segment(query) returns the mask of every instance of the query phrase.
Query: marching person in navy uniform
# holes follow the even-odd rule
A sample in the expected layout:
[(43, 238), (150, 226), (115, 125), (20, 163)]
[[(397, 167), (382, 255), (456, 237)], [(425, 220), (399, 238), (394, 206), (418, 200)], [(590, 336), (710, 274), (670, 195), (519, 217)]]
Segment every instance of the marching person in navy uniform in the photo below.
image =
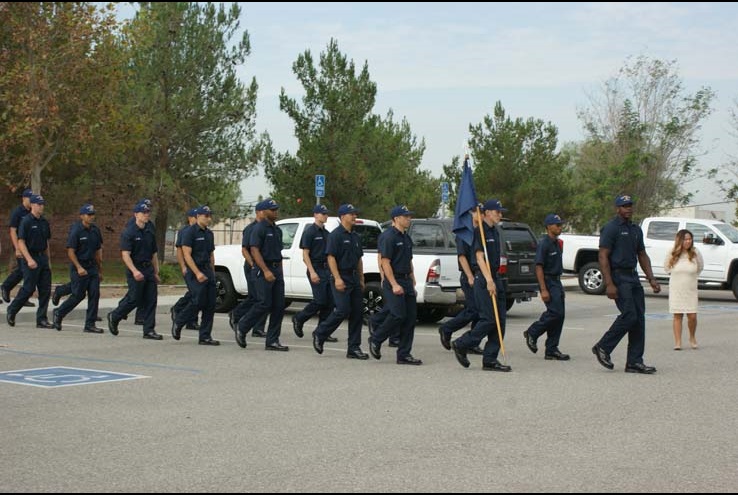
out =
[(34, 195), (30, 198), (31, 212), (23, 217), (18, 228), (18, 248), (22, 256), (20, 262), (23, 275), (23, 285), (7, 309), (6, 319), (10, 326), (15, 326), (15, 317), (19, 310), (23, 307), (35, 290), (37, 290), (39, 302), (36, 314), (36, 328), (53, 328), (47, 317), (47, 313), (51, 290), (51, 274), (48, 241), (51, 237), (51, 230), (48, 222), (43, 216), (45, 201), (41, 195)]
[(128, 292), (119, 303), (118, 307), (107, 315), (108, 326), (110, 333), (117, 336), (119, 332), (118, 327), (119, 322), (127, 317), (130, 312), (137, 308), (142, 308), (143, 330), (143, 338), (153, 340), (162, 340), (162, 336), (155, 331), (155, 319), (158, 291), (157, 285), (160, 281), (159, 274), (159, 263), (156, 255), (158, 251), (154, 229), (149, 227), (151, 210), (150, 206), (142, 202), (134, 207), (135, 222), (127, 226), (121, 234), (120, 242), (121, 254), (123, 261), (127, 268), (126, 275), (128, 286)]
[(216, 292), (214, 262), (214, 252), (215, 246), (213, 232), (208, 228), (212, 219), (212, 212), (209, 206), (202, 206), (196, 209), (196, 223), (186, 229), (182, 235), (182, 251), (188, 269), (185, 277), (188, 288), (191, 294), (190, 302), (184, 310), (176, 314), (175, 320), (172, 324), (172, 335), (175, 340), (180, 340), (181, 330), (184, 325), (195, 318), (199, 310), (203, 313), (199, 332), (199, 344), (214, 346), (220, 345), (219, 341), (212, 339), (212, 331), (216, 302)]
[[(134, 320), (134, 325), (144, 326), (144, 318), (143, 316), (145, 308), (144, 307), (145, 302), (142, 302), (136, 309)], [(153, 210), (153, 204), (150, 198), (141, 198), (135, 204), (143, 204), (147, 206), (150, 210)], [(150, 220), (150, 216), (149, 219), (146, 223), (146, 227), (156, 236), (156, 231), (154, 223)], [(130, 227), (136, 223), (136, 219), (135, 215), (130, 218), (125, 227)], [(127, 319), (127, 315), (126, 317), (123, 319)]]
[(313, 296), (312, 301), (301, 311), (292, 317), (293, 330), (300, 339), (304, 336), (303, 327), (304, 323), (317, 314), (320, 322), (324, 321), (333, 310), (333, 303), (330, 284), (330, 272), (327, 259), (326, 248), (328, 233), (325, 227), (329, 211), (326, 206), (319, 204), (313, 208), (315, 222), (304, 230), (300, 242), (300, 247), (303, 253), (303, 261), (307, 269), (307, 276), (310, 283)]
[(565, 318), (565, 293), (560, 278), (563, 271), (562, 258), (562, 247), (558, 236), (561, 234), (563, 221), (558, 214), (549, 214), (543, 219), (547, 234), (539, 241), (535, 260), (536, 266), (535, 270), (539, 285), (541, 298), (547, 308), (538, 321), (534, 322), (523, 334), (527, 346), (531, 352), (536, 353), (538, 349), (537, 344), (538, 338), (545, 333), (547, 334), (545, 356), (545, 360), (558, 360), (565, 361), (570, 359), (569, 355), (561, 353), (558, 348)]
[[(240, 302), (229, 314), (229, 323), (233, 331), (236, 331), (237, 324), (244, 315), (246, 315), (257, 301), (257, 294), (255, 274), (258, 270), (250, 251), (251, 234), (255, 226), (264, 219), (263, 211), (258, 209), (255, 213), (255, 220), (243, 229), (242, 236), (242, 246), (241, 250), (244, 261), (244, 275), (247, 282), (247, 297)], [(254, 337), (266, 337), (265, 326), (269, 314), (264, 314), (257, 322), (252, 330), (251, 335)]]
[[(381, 309), (372, 314), (368, 315), (367, 322), (368, 331), (370, 336), (374, 334), (374, 329), (382, 325), (389, 313), (389, 307), (383, 303)], [(382, 266), (382, 255), (378, 248), (377, 255), (377, 264), (380, 276), (380, 292), (385, 278)], [(399, 347), (400, 335), (399, 337), (399, 329), (396, 333), (390, 336), (388, 346), (396, 348)], [(378, 247), (382, 245), (384, 237), (391, 234), (391, 229), (389, 228), (380, 233), (377, 239), (377, 245)], [(395, 227), (395, 222), (392, 218), (390, 227)], [(384, 301), (383, 296), (381, 301)]]
[[(441, 325), (438, 330), (441, 344), (446, 350), (451, 350), (451, 338), (453, 333), (463, 328), (470, 323), (474, 327), (478, 321), (479, 317), (474, 297), (474, 292), (473, 288), (474, 276), (472, 269), (472, 262), (475, 257), (472, 246), (464, 241), (462, 237), (457, 235), (456, 240), (458, 266), (460, 273), (460, 285), (465, 297), (464, 302), (464, 309), (451, 319)], [(479, 226), (479, 221), (476, 209), (472, 211), (473, 225), (476, 231)], [(471, 354), (483, 354), (483, 351), (477, 346), (466, 351)]]
[(383, 323), (377, 327), (369, 338), (369, 351), (376, 360), (381, 358), (381, 344), (391, 335), (399, 332), (400, 339), (396, 357), (397, 364), (412, 365), (421, 365), (423, 361), (411, 355), (417, 313), (416, 286), (412, 260), (412, 241), (407, 232), (410, 226), (413, 212), (405, 206), (396, 206), (391, 211), (390, 215), (394, 223), (387, 235), (383, 237), (379, 249), (382, 256), (382, 268), (384, 275), (383, 285), (384, 305), (390, 309)]
[(349, 318), (348, 331), (347, 358), (365, 360), (370, 357), (361, 350), (361, 334), (363, 319), (363, 298), (364, 278), (362, 257), (363, 251), (359, 235), (353, 230), (359, 210), (350, 204), (342, 204), (338, 210), (340, 225), (329, 234), (326, 250), (328, 262), (331, 274), (333, 299), (335, 303), (335, 309), (326, 319), (320, 322), (313, 334), (313, 348), (319, 354), (323, 353), (325, 342), (347, 317)]
[(71, 296), (58, 308), (53, 311), (53, 327), (60, 331), (63, 319), (87, 296), (88, 300), (85, 323), (83, 331), (89, 333), (104, 333), (103, 329), (95, 326), (100, 295), (100, 284), (102, 277), (102, 235), (99, 229), (95, 224), (95, 210), (93, 204), (85, 204), (79, 210), (80, 220), (71, 226), (67, 241), (67, 255), (70, 261)]
[(644, 365), (643, 356), (645, 349), (645, 294), (636, 270), (638, 262), (655, 294), (661, 291), (660, 285), (653, 275), (650, 259), (645, 249), (642, 229), (632, 222), (633, 204), (632, 196), (627, 195), (616, 196), (617, 216), (601, 229), (599, 247), (599, 263), (606, 286), (606, 293), (609, 299), (614, 299), (620, 314), (600, 340), (592, 349), (599, 363), (610, 371), (614, 366), (610, 359), (610, 355), (623, 337), (628, 333), (628, 346), (625, 372), (651, 374), (656, 373), (656, 367)]
[[(22, 203), (12, 211), (9, 224), (9, 234), (13, 248), (15, 252), (15, 264), (5, 280), (0, 287), (1, 298), (7, 303), (10, 303), (10, 293), (23, 279), (23, 273), (21, 263), (23, 256), (18, 246), (18, 230), (21, 220), (31, 212), (31, 207), (30, 198), (34, 195), (32, 189), (26, 189), (21, 193)], [(31, 307), (36, 306), (33, 302), (27, 301), (24, 306)]]
[[(188, 270), (184, 257), (182, 246), (182, 233), (197, 222), (197, 208), (193, 208), (187, 211), (187, 225), (183, 226), (178, 232), (175, 241), (176, 256), (183, 277), (187, 283), (186, 277)], [(170, 314), (173, 323), (176, 319), (177, 313), (185, 309), (192, 299), (192, 293), (188, 290), (170, 309)], [(192, 320), (186, 323), (186, 329), (199, 330), (200, 328), (197, 324), (197, 313)]]
[(269, 198), (257, 204), (256, 211), (263, 211), (264, 219), (254, 226), (250, 239), (250, 252), (256, 266), (255, 279), (257, 302), (251, 308), (248, 313), (239, 320), (236, 332), (236, 340), (239, 346), (245, 349), (246, 345), (245, 336), (265, 315), (269, 314), (269, 323), (264, 350), (273, 351), (288, 351), (289, 347), (281, 344), (279, 340), (285, 305), (285, 288), (282, 264), (282, 255), (283, 243), (281, 230), (275, 223), (279, 206), (273, 199)]
[(486, 335), (487, 341), (483, 351), (483, 370), (506, 372), (511, 371), (511, 367), (500, 363), (497, 359), (501, 346), (494, 311), (492, 298), (496, 298), (500, 325), (500, 332), (503, 338), (505, 331), (506, 305), (505, 286), (498, 273), (500, 265), (500, 236), (495, 226), (502, 220), (502, 213), (506, 211), (499, 200), (492, 199), (485, 202), (483, 206), (482, 226), (484, 235), (484, 243), (478, 228), (475, 232), (473, 250), (472, 270), (474, 274), (474, 295), (479, 315), (479, 321), (472, 331), (452, 342), (452, 348), (459, 363), (465, 368), (471, 366), (467, 356), (469, 349), (477, 346)]

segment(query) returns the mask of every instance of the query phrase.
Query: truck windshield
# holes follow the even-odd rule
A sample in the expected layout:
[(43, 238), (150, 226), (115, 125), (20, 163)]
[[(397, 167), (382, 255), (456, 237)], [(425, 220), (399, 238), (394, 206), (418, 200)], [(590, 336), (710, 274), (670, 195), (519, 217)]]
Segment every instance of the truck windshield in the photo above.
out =
[(733, 243), (738, 243), (738, 230), (730, 225), (722, 223), (723, 224), (715, 224), (714, 227), (720, 231), (724, 235)]
[(536, 252), (537, 240), (527, 229), (513, 228), (504, 228), (503, 240), (506, 242), (509, 251), (518, 252)]

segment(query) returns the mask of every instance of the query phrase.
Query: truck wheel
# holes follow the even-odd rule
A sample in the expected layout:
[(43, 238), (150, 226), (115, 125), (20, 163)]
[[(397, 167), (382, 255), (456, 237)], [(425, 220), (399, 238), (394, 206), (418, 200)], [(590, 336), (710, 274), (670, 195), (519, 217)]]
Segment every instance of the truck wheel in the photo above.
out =
[(236, 292), (229, 274), (225, 272), (218, 271), (216, 274), (216, 305), (215, 312), (226, 313), (235, 307), (237, 300)]
[(374, 314), (380, 311), (383, 306), (383, 299), (382, 290), (379, 282), (369, 282), (364, 286), (363, 297), (363, 316), (365, 322)]
[(732, 291), (734, 295), (735, 298), (738, 299), (738, 274), (736, 274), (733, 279), (732, 284)]
[(419, 322), (429, 324), (435, 323), (439, 321), (445, 317), (447, 313), (447, 308), (431, 307), (418, 307), (417, 312), (417, 318)]
[(515, 302), (515, 299), (513, 298), (510, 298), (506, 299), (506, 310), (509, 311), (513, 306)]
[(603, 276), (598, 262), (591, 262), (586, 264), (585, 264), (579, 272), (579, 284), (582, 291), (588, 294), (597, 295), (604, 294), (606, 289)]

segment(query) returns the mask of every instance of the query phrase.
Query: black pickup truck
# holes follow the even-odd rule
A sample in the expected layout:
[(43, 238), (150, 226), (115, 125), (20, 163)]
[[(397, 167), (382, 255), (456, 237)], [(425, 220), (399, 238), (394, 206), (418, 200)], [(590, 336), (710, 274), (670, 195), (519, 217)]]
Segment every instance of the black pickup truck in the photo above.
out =
[[(504, 219), (497, 227), (500, 235), (501, 245), (501, 265), (500, 272), (506, 284), (507, 306), (508, 311), (516, 302), (529, 301), (538, 294), (538, 285), (535, 274), (535, 255), (538, 242), (536, 236), (527, 224)], [(442, 249), (449, 254), (456, 254), (455, 236), (452, 231), (453, 223), (453, 218), (437, 219), (413, 219), (409, 233), (413, 241), (414, 251), (420, 253), (429, 246), (436, 251)]]

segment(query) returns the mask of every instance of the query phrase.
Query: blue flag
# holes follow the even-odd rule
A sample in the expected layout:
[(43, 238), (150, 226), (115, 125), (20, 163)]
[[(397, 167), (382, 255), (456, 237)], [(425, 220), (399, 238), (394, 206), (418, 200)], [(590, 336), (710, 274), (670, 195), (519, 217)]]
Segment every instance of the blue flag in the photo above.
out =
[(453, 227), (453, 232), (467, 244), (472, 245), (474, 233), (474, 228), (471, 210), (477, 207), (477, 202), (475, 189), (468, 154), (464, 161), (462, 176), (458, 191)]

